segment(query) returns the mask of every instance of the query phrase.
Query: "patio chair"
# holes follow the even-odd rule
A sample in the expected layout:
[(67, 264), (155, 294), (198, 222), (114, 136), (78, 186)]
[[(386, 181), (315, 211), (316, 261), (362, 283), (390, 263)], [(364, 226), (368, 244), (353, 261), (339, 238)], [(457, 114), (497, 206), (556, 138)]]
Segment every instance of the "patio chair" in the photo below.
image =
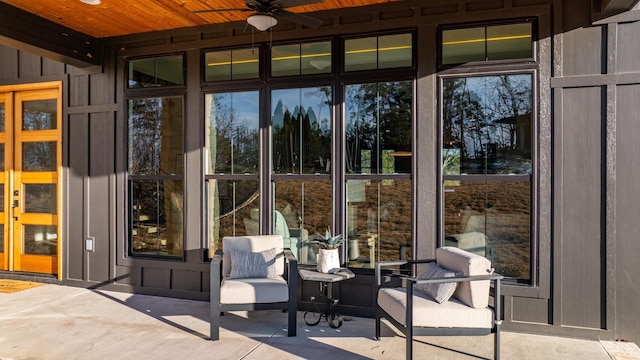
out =
[[(436, 249), (436, 260), (385, 261), (376, 264), (376, 281), (379, 287), (376, 302), (375, 339), (380, 339), (381, 318), (385, 318), (394, 326), (404, 333), (406, 340), (406, 360), (413, 359), (413, 335), (434, 335), (438, 336), (457, 335), (486, 335), (494, 333), (494, 357), (499, 360), (500, 352), (500, 331), (501, 319), (500, 282), (503, 277), (494, 273), (489, 260), (483, 257), (455, 247), (444, 247)], [(427, 271), (420, 277), (402, 275), (403, 287), (381, 287), (383, 275), (381, 269), (391, 266), (421, 264), (427, 263)], [(490, 290), (491, 282), (494, 282), (493, 308), (489, 307)]]
[(290, 250), (283, 247), (283, 240), (281, 235), (258, 235), (239, 237), (223, 237), (222, 242), (222, 250), (218, 250), (211, 261), (210, 284), (210, 340), (219, 340), (220, 315), (226, 311), (248, 311), (278, 309), (286, 310), (288, 314), (288, 336), (296, 336), (297, 298), (296, 300), (298, 274), (297, 269), (297, 260)]

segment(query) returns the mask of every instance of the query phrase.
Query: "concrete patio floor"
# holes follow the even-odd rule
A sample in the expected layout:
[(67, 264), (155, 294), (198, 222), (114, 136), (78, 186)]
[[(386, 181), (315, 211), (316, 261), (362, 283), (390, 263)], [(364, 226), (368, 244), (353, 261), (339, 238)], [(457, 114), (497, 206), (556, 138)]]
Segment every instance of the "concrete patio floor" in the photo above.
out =
[[(0, 294), (0, 359), (45, 359), (49, 360), (66, 359), (240, 359), (255, 360), (282, 359), (404, 359), (404, 338), (385, 324), (382, 329), (383, 335), (380, 341), (373, 340), (374, 319), (354, 317), (338, 329), (331, 329), (325, 321), (314, 327), (305, 325), (302, 312), (298, 314), (297, 337), (286, 337), (286, 315), (280, 311), (236, 312), (222, 316), (221, 341), (209, 342), (208, 302), (175, 299), (152, 296), (93, 290), (48, 284), (10, 294)], [(600, 342), (507, 332), (502, 331), (502, 359), (612, 359)], [(493, 336), (480, 337), (419, 337), (414, 346), (416, 359), (472, 359), (493, 358)]]

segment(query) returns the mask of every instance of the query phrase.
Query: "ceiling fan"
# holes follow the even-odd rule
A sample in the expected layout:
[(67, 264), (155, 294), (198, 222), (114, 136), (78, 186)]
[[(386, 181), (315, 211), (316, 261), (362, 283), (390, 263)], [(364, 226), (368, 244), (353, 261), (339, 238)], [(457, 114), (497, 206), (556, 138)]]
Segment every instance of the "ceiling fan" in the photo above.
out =
[(249, 12), (256, 12), (247, 18), (248, 23), (260, 31), (264, 31), (276, 25), (278, 19), (283, 19), (312, 28), (316, 28), (323, 24), (323, 21), (309, 16), (284, 10), (286, 8), (313, 4), (322, 2), (324, 0), (245, 0), (246, 8), (234, 8), (218, 9), (196, 10), (191, 13), (224, 12), (234, 11)]

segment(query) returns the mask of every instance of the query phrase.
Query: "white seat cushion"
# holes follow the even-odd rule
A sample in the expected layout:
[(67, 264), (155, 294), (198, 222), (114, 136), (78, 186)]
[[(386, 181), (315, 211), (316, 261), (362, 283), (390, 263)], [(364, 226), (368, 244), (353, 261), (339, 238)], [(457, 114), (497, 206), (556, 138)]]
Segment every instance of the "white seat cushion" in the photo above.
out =
[[(493, 310), (489, 308), (476, 309), (468, 306), (453, 298), (443, 304), (439, 304), (426, 295), (419, 292), (414, 292), (413, 301), (413, 326), (441, 328), (484, 328), (491, 329), (493, 326)], [(404, 288), (381, 288), (378, 293), (378, 305), (397, 321), (405, 326), (406, 302), (406, 293)]]
[(288, 301), (288, 285), (284, 278), (279, 276), (275, 278), (247, 278), (235, 280), (236, 279), (223, 279), (220, 290), (220, 304), (242, 304), (261, 303), (284, 302)]

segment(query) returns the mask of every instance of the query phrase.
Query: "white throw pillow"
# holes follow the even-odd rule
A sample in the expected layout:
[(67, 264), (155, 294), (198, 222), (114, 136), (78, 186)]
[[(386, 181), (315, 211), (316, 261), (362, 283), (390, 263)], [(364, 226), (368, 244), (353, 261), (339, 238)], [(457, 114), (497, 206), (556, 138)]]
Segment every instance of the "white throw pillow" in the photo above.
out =
[[(438, 283), (416, 284), (414, 289), (428, 295), (436, 301), (441, 304), (449, 300), (455, 291), (458, 284), (457, 282), (451, 282), (447, 283)], [(452, 277), (461, 276), (462, 274), (442, 268), (435, 262), (428, 263), (427, 270), (418, 279), (428, 279)]]
[(231, 268), (229, 279), (254, 278), (276, 278), (276, 272), (275, 260), (276, 256), (276, 249), (272, 248), (261, 252), (247, 252), (239, 250), (230, 250)]

